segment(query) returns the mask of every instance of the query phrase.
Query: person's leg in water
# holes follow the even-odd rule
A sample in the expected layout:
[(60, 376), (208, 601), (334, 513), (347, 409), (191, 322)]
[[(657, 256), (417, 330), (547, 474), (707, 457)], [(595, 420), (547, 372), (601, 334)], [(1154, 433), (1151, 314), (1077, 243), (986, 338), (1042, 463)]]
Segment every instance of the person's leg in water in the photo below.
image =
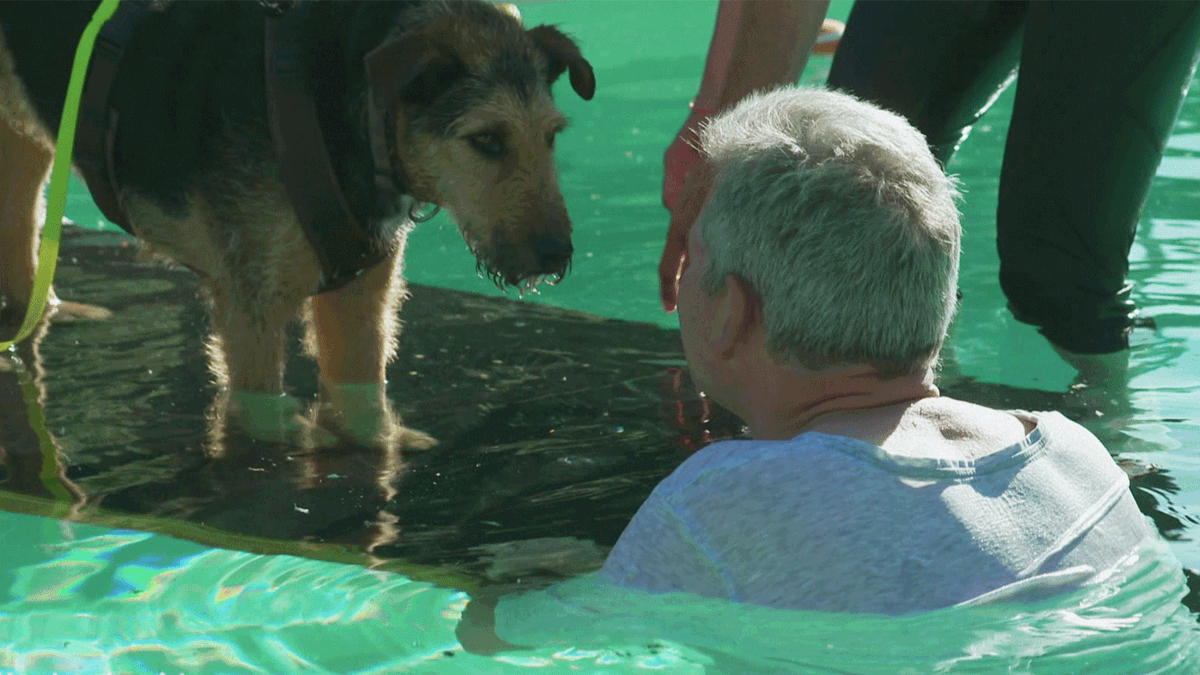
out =
[(946, 164), (971, 127), (981, 117), (1015, 76), (1027, 3), (990, 0), (971, 0), (963, 2), (937, 3), (918, 1), (855, 2), (835, 56), (827, 83), (829, 87), (851, 93), (904, 116), (925, 135), (939, 161)]
[(927, 136), (943, 163), (1005, 85), (1020, 53), (1021, 71), (1002, 173), (997, 225), (1002, 284), (1015, 318), (1035, 325), (1086, 380), (1094, 381), (1125, 367), (1129, 333), (1137, 317), (1125, 277), (1132, 238), (1150, 184), (1195, 65), (1198, 35), (1195, 3), (1020, 3), (986, 2), (946, 3), (856, 3), (828, 82), (906, 115)]
[(1118, 374), (1126, 367), (1130, 333), (1138, 318), (1127, 277), (1129, 252), (1148, 192), (1193, 73), (1200, 44), (1200, 4), (1193, 2), (1146, 2), (1031, 3), (1027, 15), (1014, 108), (1001, 175), (997, 224), (1001, 284), (1016, 319), (1035, 325), (1087, 382)]

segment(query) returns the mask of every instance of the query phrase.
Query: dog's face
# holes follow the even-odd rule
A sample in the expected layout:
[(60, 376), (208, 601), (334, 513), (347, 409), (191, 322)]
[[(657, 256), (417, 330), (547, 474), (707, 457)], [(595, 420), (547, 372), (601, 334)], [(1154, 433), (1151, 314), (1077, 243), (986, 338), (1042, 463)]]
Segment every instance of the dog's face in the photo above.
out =
[(478, 102), (454, 122), (445, 135), (417, 134), (411, 149), (414, 160), (404, 159), (415, 186), (430, 190), (422, 199), (442, 205), (455, 219), (482, 269), (499, 285), (521, 285), (547, 275), (559, 278), (565, 273), (572, 256), (571, 223), (559, 188), (554, 161), (554, 138), (566, 127), (566, 120), (544, 93), (530, 100), (522, 100), (510, 90), (499, 89)]
[(412, 197), (444, 207), (455, 218), (481, 269), (500, 286), (531, 287), (545, 277), (560, 280), (567, 270), (572, 256), (571, 225), (557, 180), (554, 158), (555, 139), (568, 123), (551, 98), (550, 85), (568, 69), (574, 89), (587, 100), (595, 90), (592, 69), (569, 38), (548, 25), (526, 31), (515, 18), (489, 7), (466, 5), (478, 17), (452, 13), (406, 39), (412, 41), (421, 66), (399, 91), (394, 112), (396, 151)]

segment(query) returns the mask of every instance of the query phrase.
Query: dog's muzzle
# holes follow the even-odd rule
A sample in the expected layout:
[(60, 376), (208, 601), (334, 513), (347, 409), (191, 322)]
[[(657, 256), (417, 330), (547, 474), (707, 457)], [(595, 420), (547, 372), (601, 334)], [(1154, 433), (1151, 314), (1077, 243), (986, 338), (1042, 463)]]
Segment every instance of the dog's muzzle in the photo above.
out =
[(537, 240), (532, 247), (536, 257), (538, 269), (537, 274), (553, 274), (560, 275), (564, 274), (573, 254), (573, 245), (568, 237), (558, 237), (548, 236)]
[(510, 286), (522, 291), (533, 288), (544, 280), (552, 284), (562, 280), (569, 270), (574, 250), (568, 225), (562, 234), (545, 234), (534, 239), (518, 242), (494, 237), (486, 247), (472, 247), (477, 259), (477, 268), (501, 288)]

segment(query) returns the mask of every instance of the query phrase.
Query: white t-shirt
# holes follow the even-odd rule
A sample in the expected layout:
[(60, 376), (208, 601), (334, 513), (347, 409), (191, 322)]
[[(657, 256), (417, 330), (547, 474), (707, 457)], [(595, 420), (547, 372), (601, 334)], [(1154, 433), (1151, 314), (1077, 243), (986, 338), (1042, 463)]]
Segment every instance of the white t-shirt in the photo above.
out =
[(1033, 597), (1076, 587), (1113, 567), (1153, 533), (1131, 496), (1127, 477), (1092, 433), (1056, 413), (1012, 412), (1037, 426), (1020, 442), (975, 461), (901, 457), (861, 440), (809, 431), (787, 441), (728, 441), (714, 444), (693, 455), (658, 485), (629, 524), (607, 559), (600, 574), (618, 584), (654, 592), (680, 591), (779, 608), (900, 614), (967, 603)]

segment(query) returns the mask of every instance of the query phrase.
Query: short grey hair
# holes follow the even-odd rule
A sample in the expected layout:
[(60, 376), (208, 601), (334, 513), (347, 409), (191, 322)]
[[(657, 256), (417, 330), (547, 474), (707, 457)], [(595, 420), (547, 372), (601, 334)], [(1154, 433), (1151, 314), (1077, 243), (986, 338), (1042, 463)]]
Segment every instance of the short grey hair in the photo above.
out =
[(813, 370), (862, 362), (876, 366), (884, 377), (914, 374), (934, 365), (955, 309), (961, 233), (956, 180), (947, 176), (933, 156), (924, 137), (901, 117), (843, 93), (821, 89), (787, 87), (751, 96), (710, 121), (700, 132), (700, 147), (715, 175), (709, 200), (696, 224), (710, 260), (703, 279), (709, 294), (720, 291), (728, 274), (741, 279), (760, 298), (768, 345), (773, 353)]

